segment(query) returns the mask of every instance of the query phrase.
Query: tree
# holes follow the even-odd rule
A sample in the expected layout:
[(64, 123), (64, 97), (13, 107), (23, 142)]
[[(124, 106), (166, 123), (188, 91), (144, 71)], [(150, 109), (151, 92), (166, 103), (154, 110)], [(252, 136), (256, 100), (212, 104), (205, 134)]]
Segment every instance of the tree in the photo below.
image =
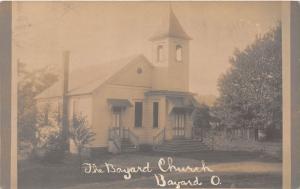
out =
[(36, 70), (30, 71), (27, 69), (25, 64), (19, 61), (18, 64), (18, 131), (19, 141), (32, 142), (35, 138), (35, 129), (37, 113), (35, 97), (37, 95), (57, 81), (58, 81), (58, 75), (48, 66)]
[(231, 67), (219, 80), (218, 84), (220, 95), (214, 108), (215, 111), (222, 123), (228, 127), (254, 127), (264, 129), (281, 129), (282, 121), (282, 75), (281, 71), (282, 66), (281, 49), (281, 27), (279, 23), (278, 25), (262, 36), (257, 37), (253, 44), (249, 45), (244, 51), (236, 50), (233, 57), (230, 58)]
[(209, 124), (211, 117), (209, 113), (209, 111), (210, 111), (208, 106), (204, 104), (201, 104), (201, 106), (197, 108), (193, 114), (193, 118), (194, 126), (201, 128), (209, 128), (210, 125)]
[(70, 130), (70, 134), (69, 135), (72, 140), (77, 148), (78, 153), (81, 161), (82, 150), (89, 144), (93, 141), (95, 140), (95, 133), (93, 132), (92, 131), (90, 127), (88, 127), (88, 122), (86, 117), (81, 114), (76, 114), (73, 119)]

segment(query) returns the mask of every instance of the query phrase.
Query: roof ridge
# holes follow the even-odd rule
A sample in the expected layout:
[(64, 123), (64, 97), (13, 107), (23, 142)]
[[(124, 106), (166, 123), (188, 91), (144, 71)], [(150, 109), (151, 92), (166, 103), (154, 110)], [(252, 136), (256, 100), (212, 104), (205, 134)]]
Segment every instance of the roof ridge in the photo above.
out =
[(163, 30), (162, 31), (160, 30), (153, 35), (150, 39), (152, 41), (163, 38), (170, 37), (174, 37), (190, 40), (192, 39), (184, 30), (174, 12), (172, 8), (170, 8), (166, 19), (164, 20), (168, 22), (166, 23), (162, 22), (162, 26), (159, 28)]
[[(70, 72), (69, 79), (69, 85), (68, 94), (69, 94), (81, 89), (92, 90), (97, 84), (101, 85), (100, 81), (104, 82), (121, 70), (127, 65), (136, 60), (141, 58), (145, 59), (148, 63), (152, 65), (144, 55), (140, 53), (120, 58), (108, 61), (102, 64), (91, 64), (86, 67), (82, 66), (83, 67), (78, 67)], [(49, 87), (42, 92), (35, 96), (36, 99), (48, 98), (61, 96), (61, 79)], [(94, 66), (98, 66), (96, 70), (100, 69), (100, 72), (94, 72), (90, 75), (82, 80), (81, 77), (84, 72), (89, 73), (90, 69), (95, 70)], [(110, 63), (113, 63), (111, 68)], [(79, 75), (80, 77), (75, 77)], [(82, 92), (79, 94), (83, 94)]]
[[(118, 58), (113, 58), (115, 59), (101, 61), (101, 63), (93, 63), (87, 66), (101, 66), (116, 62), (118, 62), (122, 60), (129, 60), (139, 56), (145, 56), (141, 53), (135, 53), (137, 54), (133, 54)], [(84, 68), (85, 66), (80, 66), (76, 68), (71, 71), (74, 72), (81, 69), (82, 67)]]
[[(96, 79), (90, 83), (83, 85), (77, 87), (73, 89), (68, 91), (68, 94), (70, 94), (75, 91), (85, 87), (88, 88), (90, 86), (94, 86), (92, 85), (99, 83), (100, 84), (98, 85), (101, 85), (102, 84), (113, 76), (120, 71), (126, 66), (132, 63), (133, 61), (134, 63), (136, 59), (141, 58), (145, 58), (145, 60), (147, 60), (145, 56), (144, 55), (140, 53), (141, 54), (137, 54), (123, 59), (123, 58), (117, 60), (115, 61), (127, 60), (125, 65), (116, 70), (112, 73), (111, 74), (106, 76), (105, 78), (101, 78), (100, 80), (100, 78)], [(151, 65), (152, 67), (152, 64), (148, 61)], [(103, 82), (101, 83), (98, 82)]]
[[(123, 60), (128, 60), (126, 65), (127, 65), (135, 59), (142, 55), (143, 56), (142, 54), (135, 54), (133, 55), (132, 55), (116, 59), (108, 61), (106, 61), (106, 65), (107, 64), (114, 62), (117, 62)], [(96, 79), (90, 83), (86, 84), (83, 84), (79, 86), (72, 89), (68, 90), (68, 93), (72, 93), (71, 92), (79, 89), (83, 87), (86, 87), (93, 84), (97, 82), (99, 82), (99, 80), (103, 80), (103, 77), (102, 79), (98, 78)], [(110, 77), (112, 77), (110, 76), (112, 75), (108, 76), (104, 79), (106, 80)], [(100, 64), (98, 65), (96, 66), (98, 66), (102, 65)], [(119, 69), (119, 70), (123, 68), (123, 67)]]

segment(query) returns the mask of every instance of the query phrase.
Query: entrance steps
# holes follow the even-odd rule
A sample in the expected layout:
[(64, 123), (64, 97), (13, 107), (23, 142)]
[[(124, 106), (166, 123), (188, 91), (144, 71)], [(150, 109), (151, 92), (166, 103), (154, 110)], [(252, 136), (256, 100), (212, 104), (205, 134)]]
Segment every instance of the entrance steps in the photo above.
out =
[(122, 139), (121, 142), (121, 152), (134, 152), (138, 150), (138, 147), (133, 144), (129, 139)]

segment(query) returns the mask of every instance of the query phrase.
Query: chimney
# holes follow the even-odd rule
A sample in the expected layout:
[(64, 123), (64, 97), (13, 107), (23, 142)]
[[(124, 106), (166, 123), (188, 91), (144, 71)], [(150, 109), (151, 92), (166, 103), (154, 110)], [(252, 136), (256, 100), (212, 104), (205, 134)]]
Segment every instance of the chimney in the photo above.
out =
[(69, 79), (69, 68), (70, 52), (68, 51), (64, 51), (63, 54), (63, 96), (66, 96), (68, 91)]
[(63, 108), (62, 117), (62, 135), (64, 143), (64, 147), (65, 151), (69, 151), (69, 128), (68, 109), (69, 108), (68, 101), (69, 101), (67, 93), (68, 93), (69, 83), (69, 70), (70, 52), (68, 51), (64, 51), (63, 54), (63, 68), (62, 75), (63, 77), (62, 82), (63, 80), (62, 87), (62, 104)]

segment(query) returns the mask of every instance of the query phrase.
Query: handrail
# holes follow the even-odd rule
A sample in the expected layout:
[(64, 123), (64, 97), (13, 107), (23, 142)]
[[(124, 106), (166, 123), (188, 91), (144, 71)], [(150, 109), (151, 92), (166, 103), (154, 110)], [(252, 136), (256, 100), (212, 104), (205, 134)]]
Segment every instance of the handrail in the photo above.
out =
[(114, 141), (115, 145), (121, 150), (121, 140), (123, 139), (127, 139), (132, 143), (134, 144), (136, 148), (139, 148), (139, 137), (132, 132), (129, 128), (119, 127), (114, 127), (109, 129), (110, 131), (109, 138)]
[(118, 133), (118, 128), (114, 127), (113, 128), (109, 128), (109, 139), (113, 141), (114, 144), (120, 153), (121, 150), (121, 140), (120, 133)]
[(158, 145), (163, 143), (165, 140), (165, 128), (163, 128), (160, 132), (153, 137), (153, 141), (154, 145)]
[(130, 137), (135, 138), (133, 139), (138, 140), (139, 138), (136, 134), (131, 131), (130, 130), (129, 128), (129, 133)]
[(139, 137), (128, 128), (124, 128), (125, 133), (124, 131), (125, 134), (126, 132), (125, 137), (127, 137), (128, 140), (129, 138), (130, 142), (131, 142), (136, 146), (134, 147), (139, 148)]

